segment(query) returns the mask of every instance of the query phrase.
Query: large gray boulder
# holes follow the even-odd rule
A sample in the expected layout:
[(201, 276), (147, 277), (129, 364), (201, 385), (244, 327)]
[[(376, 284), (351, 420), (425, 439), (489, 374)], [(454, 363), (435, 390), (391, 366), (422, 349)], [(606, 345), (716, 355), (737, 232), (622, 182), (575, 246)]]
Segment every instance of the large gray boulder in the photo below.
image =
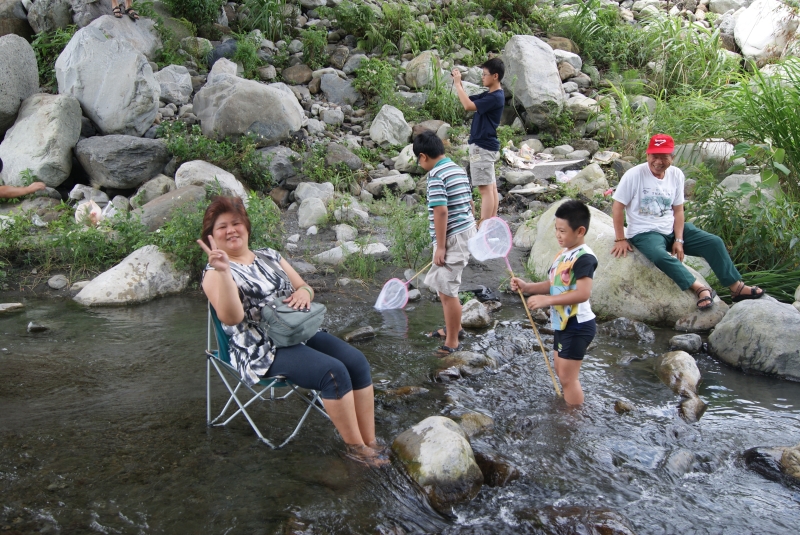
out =
[(158, 51), (162, 45), (161, 40), (155, 28), (155, 23), (152, 19), (142, 17), (134, 24), (126, 17), (118, 19), (112, 15), (104, 15), (91, 22), (88, 26), (100, 29), (108, 38), (125, 40), (136, 50), (151, 60), (155, 59)]
[(526, 120), (529, 125), (543, 127), (548, 125), (548, 116), (560, 112), (564, 105), (565, 97), (553, 50), (547, 43), (533, 36), (525, 35), (515, 35), (508, 42), (502, 52), (502, 57), (506, 67), (503, 83), (504, 87), (527, 112)]
[(117, 306), (145, 302), (155, 298), (183, 291), (188, 285), (191, 276), (185, 272), (178, 271), (171, 260), (154, 245), (147, 245), (131, 253), (116, 266), (101, 274), (84, 287), (73, 299), (79, 303), (88, 306)]
[(39, 84), (37, 61), (32, 46), (23, 38), (14, 34), (0, 36), (0, 136), (13, 125), (22, 102), (29, 97), (38, 92)]
[(402, 112), (394, 106), (388, 105), (384, 105), (373, 120), (369, 130), (370, 138), (375, 142), (379, 144), (387, 143), (393, 145), (406, 145), (410, 139), (412, 133), (412, 129), (406, 121)]
[(445, 511), (458, 502), (470, 500), (476, 496), (483, 484), (483, 476), (475, 460), (474, 454), (464, 430), (456, 422), (441, 416), (432, 416), (420, 422), (399, 435), (392, 444), (392, 448), (414, 481), (421, 487), (437, 510)]
[(409, 87), (419, 89), (427, 86), (434, 80), (434, 70), (438, 68), (438, 62), (435, 56), (429, 51), (425, 51), (407, 63), (405, 70), (405, 79), (406, 83)]
[(172, 191), (154, 199), (134, 211), (134, 214), (140, 217), (142, 224), (146, 226), (150, 232), (154, 232), (172, 218), (178, 210), (185, 209), (191, 209), (206, 200), (206, 189), (200, 186), (189, 185)]
[(170, 65), (155, 73), (155, 77), (160, 86), (161, 94), (161, 100), (168, 103), (174, 103), (177, 107), (189, 102), (193, 89), (191, 75), (186, 67), (179, 65)]
[(228, 172), (223, 169), (212, 164), (201, 160), (187, 161), (179, 167), (175, 174), (175, 183), (178, 188), (182, 188), (189, 185), (199, 186), (211, 189), (219, 189), (221, 194), (227, 196), (235, 196), (241, 198), (246, 205), (247, 203), (247, 193), (245, 188), (241, 182), (235, 178), (233, 174)]
[(745, 301), (733, 305), (727, 315), (716, 327), (708, 339), (711, 354), (730, 365), (749, 371), (800, 381), (800, 313), (793, 306), (775, 301), (769, 295), (757, 300)]
[(328, 101), (343, 105), (347, 104), (352, 105), (356, 103), (361, 97), (360, 93), (352, 86), (352, 82), (341, 78), (336, 74), (325, 74), (321, 76), (320, 88), (325, 95)]
[(213, 83), (208, 83), (194, 96), (193, 107), (195, 115), (200, 119), (202, 131), (205, 136), (220, 140), (229, 136), (238, 137), (247, 134), (254, 134), (258, 138), (260, 146), (278, 143), (303, 126), (304, 112), (297, 100), (285, 84), (275, 84), (267, 85), (225, 74), (221, 74), (214, 77)]
[(151, 139), (122, 135), (109, 135), (86, 138), (77, 143), (75, 150), (76, 156), (89, 175), (94, 186), (122, 189), (135, 188), (162, 172), (165, 166), (170, 161), (171, 156), (163, 140)]
[(755, 0), (736, 20), (734, 31), (735, 40), (745, 58), (755, 61), (758, 66), (762, 66), (770, 60), (779, 58), (786, 47), (794, 38), (800, 18), (793, 9), (778, 0)]
[[(681, 291), (675, 283), (637, 250), (618, 260), (610, 254), (615, 236), (612, 218), (590, 206), (591, 222), (585, 241), (597, 256), (599, 265), (595, 273), (591, 301), (592, 308), (598, 315), (610, 317), (624, 317), (654, 325), (673, 325), (680, 320), (697, 312), (695, 295), (690, 291)], [(542, 277), (546, 275), (555, 256), (561, 249), (556, 240), (554, 232), (555, 212), (562, 202), (554, 204), (539, 217), (528, 264), (530, 270)], [(690, 267), (687, 267), (702, 284), (707, 285), (705, 279)], [(720, 305), (718, 297), (711, 311), (704, 311), (705, 315), (711, 316)]]
[(84, 113), (104, 135), (117, 134), (140, 136), (152, 125), (158, 110), (160, 87), (145, 56), (135, 50), (124, 40), (110, 39), (98, 28), (88, 27), (77, 31), (54, 64), (60, 93), (75, 97), (81, 104)]
[(57, 29), (65, 28), (73, 23), (71, 6), (69, 0), (38, 0), (29, 7), (27, 19), (35, 33), (48, 32)]
[(72, 150), (80, 137), (81, 123), (81, 110), (78, 101), (71, 97), (59, 95), (36, 94), (23, 101), (15, 124), (7, 131), (4, 139), (0, 146), (0, 156), (4, 164), (0, 178), (0, 182), (10, 185), (23, 186), (20, 174), (27, 168), (49, 187), (56, 187), (66, 180), (72, 169)]

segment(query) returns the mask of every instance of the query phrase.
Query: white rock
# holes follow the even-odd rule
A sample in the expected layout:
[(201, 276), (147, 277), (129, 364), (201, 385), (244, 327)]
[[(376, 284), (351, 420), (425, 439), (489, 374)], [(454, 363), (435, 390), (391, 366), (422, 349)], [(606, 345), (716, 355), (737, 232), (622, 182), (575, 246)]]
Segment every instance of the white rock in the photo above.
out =
[(9, 312), (13, 312), (17, 311), (24, 310), (25, 306), (21, 303), (0, 303), (0, 314)]
[(527, 112), (527, 123), (539, 127), (546, 126), (550, 114), (563, 110), (565, 97), (552, 48), (543, 41), (533, 36), (525, 35), (515, 35), (507, 43), (502, 53), (506, 68), (503, 80), (503, 86)]
[(221, 80), (225, 80), (229, 76), (236, 78), (237, 74), (237, 64), (226, 58), (219, 58), (214, 64), (208, 74), (205, 85), (212, 85)]
[(570, 180), (569, 185), (577, 189), (583, 194), (589, 197), (595, 194), (601, 194), (609, 188), (609, 184), (603, 171), (599, 164), (593, 163), (584, 168), (575, 176)]
[(388, 254), (388, 249), (383, 243), (370, 243), (362, 246), (353, 241), (348, 241), (339, 246), (318, 254), (313, 257), (315, 262), (333, 265), (338, 265), (344, 261), (346, 254), (351, 254), (359, 252), (365, 255), (374, 255), (376, 256)]
[(387, 143), (393, 145), (404, 145), (409, 141), (412, 131), (400, 110), (390, 105), (384, 105), (374, 119), (369, 130), (370, 138), (375, 142), (379, 144)]
[(100, 29), (87, 27), (77, 31), (54, 64), (60, 93), (74, 97), (80, 102), (84, 113), (98, 128), (103, 134), (118, 134), (142, 136), (152, 125), (157, 113), (160, 94), (160, 87), (145, 56), (135, 50), (125, 41), (107, 38)]
[(323, 109), (320, 114), (320, 116), (323, 122), (330, 125), (341, 125), (344, 121), (344, 113), (339, 109)]
[(793, 10), (778, 0), (755, 0), (737, 20), (734, 29), (735, 40), (745, 58), (754, 60), (760, 67), (770, 59), (779, 57), (788, 43), (792, 40), (800, 20)]
[(236, 179), (234, 175), (210, 163), (200, 160), (194, 160), (182, 164), (175, 173), (175, 183), (178, 189), (191, 185), (199, 186), (209, 188), (221, 188), (222, 195), (232, 196), (236, 196), (240, 198), (247, 204), (247, 193), (241, 182)]
[(39, 87), (39, 83), (37, 61), (32, 47), (25, 39), (15, 34), (9, 34), (0, 37), (0, 134), (4, 133), (9, 127), (13, 125), (22, 102), (37, 92)]
[(558, 49), (553, 49), (553, 52), (556, 59), (557, 64), (560, 64), (562, 62), (566, 62), (570, 64), (576, 71), (580, 72), (582, 67), (582, 61), (581, 57), (577, 54), (571, 52)]
[(144, 302), (158, 297), (183, 291), (188, 285), (191, 276), (187, 273), (178, 271), (171, 260), (154, 245), (147, 245), (131, 253), (116, 266), (101, 274), (84, 287), (73, 299), (79, 303), (88, 306), (104, 306), (125, 305)]
[(389, 188), (393, 193), (400, 194), (415, 190), (416, 183), (410, 174), (398, 174), (394, 175), (389, 175), (374, 179), (364, 187), (375, 197), (379, 198), (383, 196), (385, 188)]
[[(155, 73), (155, 77), (160, 86), (161, 94), (161, 100), (181, 106), (189, 102), (193, 89), (191, 77), (187, 68), (179, 65), (170, 65)], [(189, 111), (193, 112), (193, 108)]]
[(357, 237), (358, 233), (357, 229), (349, 225), (345, 224), (340, 224), (333, 227), (336, 234), (337, 242), (344, 242), (353, 241)]
[(36, 94), (22, 102), (16, 123), (7, 131), (4, 139), (0, 145), (0, 157), (4, 163), (0, 178), (4, 184), (22, 186), (21, 172), (28, 169), (49, 187), (57, 187), (68, 178), (72, 169), (73, 150), (80, 136), (81, 126), (81, 108), (77, 100), (68, 96), (58, 95)]
[(332, 183), (328, 182), (324, 183), (301, 182), (294, 191), (295, 201), (302, 202), (310, 198), (317, 198), (326, 203), (334, 199), (334, 187)]
[(471, 329), (487, 327), (491, 321), (488, 310), (485, 305), (476, 299), (472, 299), (462, 306), (462, 326)]
[(267, 145), (280, 142), (303, 126), (304, 112), (297, 99), (288, 87), (283, 83), (267, 85), (229, 75), (217, 75), (212, 84), (206, 84), (195, 96), (193, 102), (194, 112), (200, 121), (203, 135), (220, 140), (230, 136), (236, 137), (247, 134), (252, 134), (256, 136), (260, 145)]
[(434, 80), (434, 71), (438, 66), (438, 62), (435, 56), (429, 51), (425, 51), (407, 63), (405, 70), (405, 77), (406, 85), (412, 88), (419, 89), (427, 86)]
[(154, 60), (162, 45), (161, 40), (155, 28), (155, 21), (149, 18), (142, 17), (133, 25), (125, 17), (118, 19), (112, 15), (104, 15), (93, 21), (89, 26), (101, 30), (107, 37), (126, 41), (137, 51), (146, 56), (149, 60)]
[(711, 353), (728, 364), (744, 370), (777, 376), (800, 382), (800, 314), (796, 308), (766, 296), (756, 300), (749, 300), (734, 304), (726, 316), (716, 327), (708, 339)]
[(393, 160), (395, 164), (394, 169), (402, 173), (407, 173), (424, 174), (424, 170), (416, 164), (416, 157), (413, 152), (413, 144), (408, 144)]
[(47, 283), (51, 289), (60, 290), (64, 288), (69, 284), (69, 280), (66, 276), (62, 274), (58, 274), (50, 278)]
[(483, 482), (483, 476), (476, 462), (467, 436), (462, 428), (450, 419), (440, 416), (433, 416), (427, 418), (399, 435), (392, 444), (392, 448), (405, 465), (411, 476), (427, 495), (434, 507), (441, 511), (448, 510), (455, 503), (471, 499), (478, 493)]
[(315, 225), (313, 225), (307, 229), (306, 234), (307, 235), (311, 236), (312, 235), (317, 235), (318, 231), (318, 227)]
[(325, 204), (322, 200), (316, 197), (311, 197), (302, 201), (298, 210), (298, 221), (300, 228), (308, 229), (315, 225), (322, 224), (327, 221), (328, 216)]

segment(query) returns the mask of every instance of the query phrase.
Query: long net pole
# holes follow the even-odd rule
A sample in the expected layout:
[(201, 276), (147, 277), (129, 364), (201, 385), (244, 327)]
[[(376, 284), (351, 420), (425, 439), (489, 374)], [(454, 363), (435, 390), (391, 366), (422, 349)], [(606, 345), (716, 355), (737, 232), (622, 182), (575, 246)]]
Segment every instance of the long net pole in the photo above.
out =
[[(537, 328), (533, 320), (525, 299), (520, 288), (518, 286), (518, 293), (538, 342), (556, 393), (558, 397), (562, 397), (562, 393), (557, 381), (542, 341)], [(509, 272), (512, 278), (515, 276), (507, 257), (506, 255), (504, 258)]]

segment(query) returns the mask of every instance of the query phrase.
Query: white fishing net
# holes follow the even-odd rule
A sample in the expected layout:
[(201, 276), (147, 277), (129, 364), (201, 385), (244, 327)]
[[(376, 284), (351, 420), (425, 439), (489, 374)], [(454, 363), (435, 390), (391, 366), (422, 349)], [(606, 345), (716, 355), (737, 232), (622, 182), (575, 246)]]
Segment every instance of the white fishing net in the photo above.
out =
[(391, 278), (384, 286), (378, 297), (374, 306), (378, 310), (383, 310), (400, 309), (404, 308), (408, 301), (408, 291), (406, 283), (396, 278)]
[(506, 257), (512, 248), (512, 235), (510, 229), (505, 221), (497, 217), (493, 217), (482, 222), (480, 228), (476, 234), (468, 240), (468, 247), (471, 255), (477, 260), (482, 262), (487, 260)]

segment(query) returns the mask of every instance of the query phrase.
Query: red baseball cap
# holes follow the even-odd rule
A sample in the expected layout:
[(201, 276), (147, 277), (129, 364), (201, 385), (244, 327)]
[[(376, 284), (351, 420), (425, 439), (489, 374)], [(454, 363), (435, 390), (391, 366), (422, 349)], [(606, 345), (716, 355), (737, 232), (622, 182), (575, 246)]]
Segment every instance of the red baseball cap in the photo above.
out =
[(671, 136), (664, 134), (656, 134), (650, 139), (648, 147), (646, 151), (647, 154), (670, 154), (674, 152), (674, 141)]

